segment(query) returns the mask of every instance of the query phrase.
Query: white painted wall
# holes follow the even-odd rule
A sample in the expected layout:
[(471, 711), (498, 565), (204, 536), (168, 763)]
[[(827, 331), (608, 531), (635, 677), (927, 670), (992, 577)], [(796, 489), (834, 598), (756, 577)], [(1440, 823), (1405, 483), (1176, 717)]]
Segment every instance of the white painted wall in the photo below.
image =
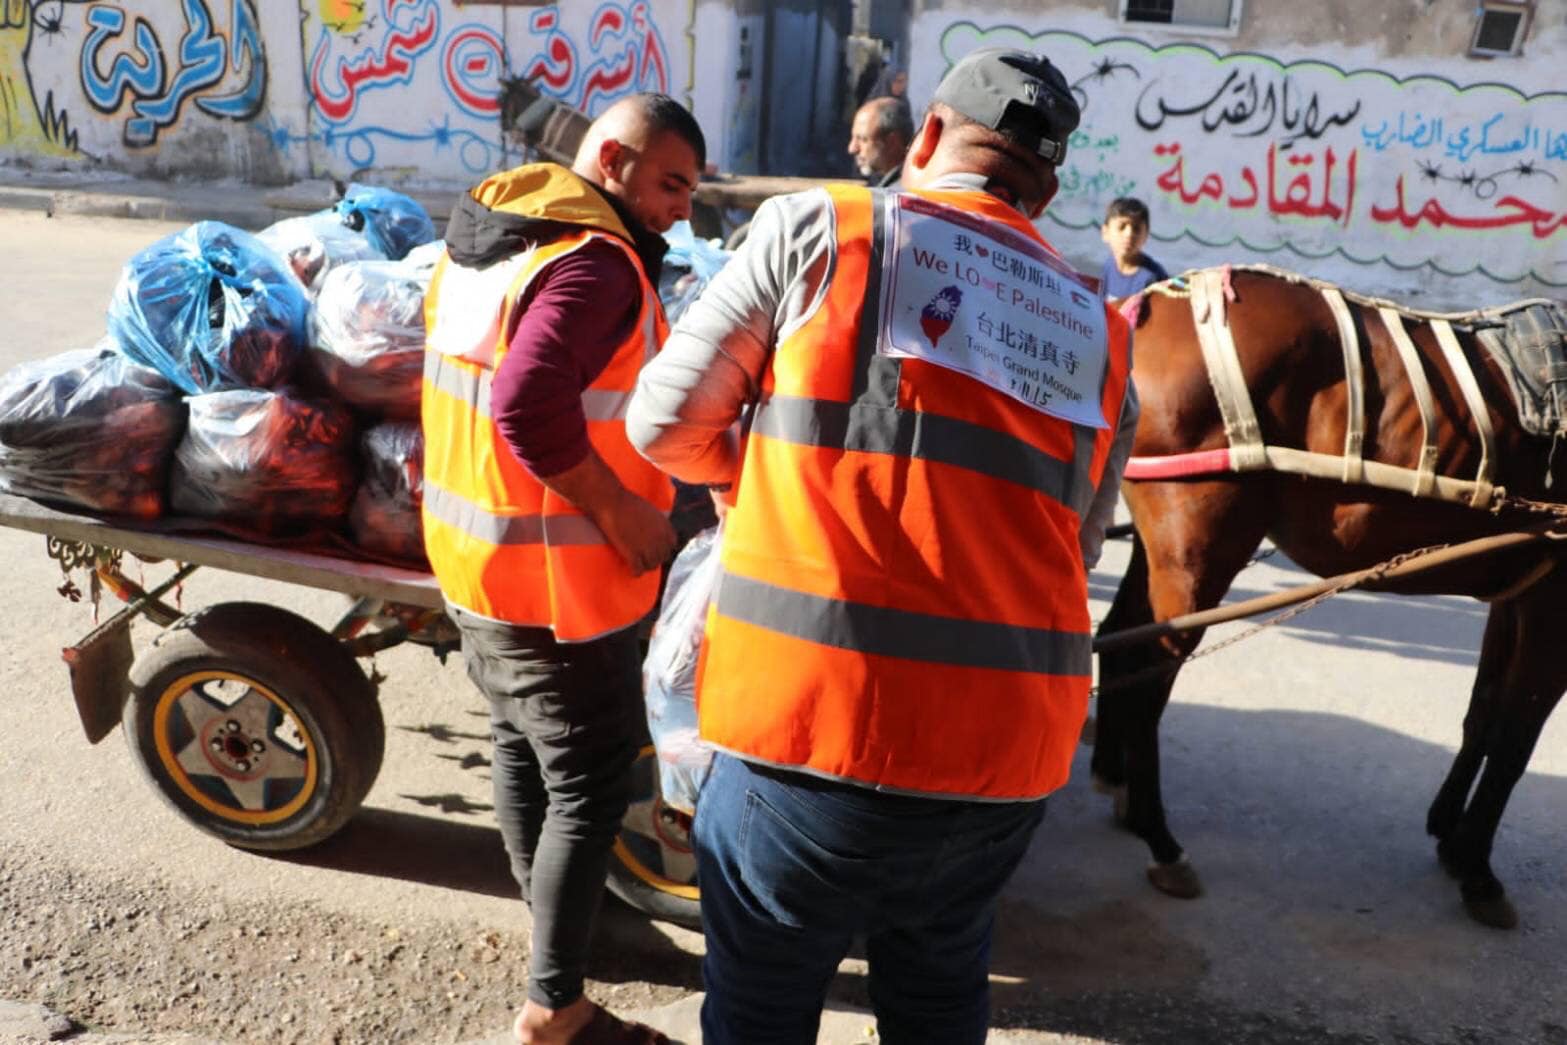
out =
[(469, 182), (517, 159), (508, 153), (498, 122), (497, 85), (503, 72), (543, 74), (552, 93), (596, 114), (617, 97), (636, 90), (661, 90), (694, 105), (709, 137), (724, 142), (736, 59), (733, 11), (720, 4), (688, 0), (598, 0), (536, 8), (439, 0), (13, 0), (0, 5), (0, 162), (38, 166), (103, 165), (140, 174), (235, 177), (262, 182), (361, 173), (424, 182)]
[[(978, 46), (1025, 46), (1047, 53), (1074, 86), (1085, 112), (1061, 175), (1062, 191), (1040, 226), (1077, 264), (1096, 272), (1104, 254), (1096, 231), (1108, 202), (1117, 195), (1138, 195), (1152, 208), (1154, 238), (1148, 252), (1173, 270), (1228, 262), (1265, 261), (1413, 302), (1464, 308), (1538, 294), (1562, 297), (1567, 286), (1567, 98), (1559, 72), (1567, 58), (1567, 26), (1560, 17), (1538, 19), (1522, 57), (1486, 61), (1464, 57), (1474, 9), (1439, 11), (1399, 32), (1400, 3), (1369, 5), (1361, 22), (1340, 21), (1332, 44), (1305, 27), (1312, 11), (1281, 22), (1285, 0), (1246, 0), (1247, 29), (1237, 39), (1119, 24), (1112, 5), (1056, 4), (1048, 9), (948, 3), (918, 14), (912, 30), (912, 52), (911, 98), (921, 107), (953, 60)], [(1319, 24), (1330, 13), (1309, 4)], [(1401, 42), (1419, 30), (1418, 47)]]

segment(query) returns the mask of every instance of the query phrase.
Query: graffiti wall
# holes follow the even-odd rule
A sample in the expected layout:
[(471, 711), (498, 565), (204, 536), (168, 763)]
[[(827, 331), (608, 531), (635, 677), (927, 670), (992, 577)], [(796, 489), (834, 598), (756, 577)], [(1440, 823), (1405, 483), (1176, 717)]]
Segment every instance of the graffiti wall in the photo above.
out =
[(943, 60), (913, 87), (925, 97), (952, 60), (980, 46), (1022, 45), (1041, 50), (1063, 69), (1084, 111), (1061, 174), (1061, 191), (1044, 221), (1046, 232), (1081, 265), (1097, 266), (1103, 255), (1097, 233), (1107, 202), (1120, 195), (1140, 196), (1152, 210), (1154, 239), (1148, 252), (1173, 270), (1228, 261), (1264, 261), (1333, 279), (1353, 287), (1456, 308), (1541, 293), (1562, 297), (1567, 285), (1567, 98), (1543, 72), (1550, 63), (1498, 65), (1457, 59), (1397, 69), (1225, 49), (1219, 44), (1130, 39), (1115, 22), (1069, 30), (931, 14), (917, 27), (915, 48), (928, 47)]
[(0, 0), (0, 158), (35, 163), (97, 160), (136, 172), (235, 175), (263, 181), (308, 176), (346, 177), (370, 171), (436, 180), (469, 180), (514, 160), (500, 131), (498, 99), (502, 77), (527, 75), (549, 92), (595, 115), (629, 92), (656, 89), (692, 102), (694, 0), (602, 0), (534, 7), (479, 0), (267, 0)]
[(96, 3), (80, 0), (5, 0), (0, 6), (0, 146), (7, 154), (52, 161), (126, 153), (142, 153), (147, 169), (167, 167), (163, 151), (172, 139), (185, 139), (176, 150), (197, 173), (214, 173), (242, 166), (268, 166), (271, 158), (252, 154), (252, 124), (266, 112), (273, 67), (257, 0), (182, 0), (140, 4)]

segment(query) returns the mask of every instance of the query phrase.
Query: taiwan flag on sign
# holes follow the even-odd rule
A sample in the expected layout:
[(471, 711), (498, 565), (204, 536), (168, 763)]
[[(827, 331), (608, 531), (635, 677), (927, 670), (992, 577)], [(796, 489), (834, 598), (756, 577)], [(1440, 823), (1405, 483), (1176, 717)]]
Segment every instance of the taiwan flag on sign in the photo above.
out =
[(920, 327), (933, 348), (950, 328), (962, 301), (962, 291), (956, 286), (949, 285), (940, 290), (922, 310), (920, 317)]

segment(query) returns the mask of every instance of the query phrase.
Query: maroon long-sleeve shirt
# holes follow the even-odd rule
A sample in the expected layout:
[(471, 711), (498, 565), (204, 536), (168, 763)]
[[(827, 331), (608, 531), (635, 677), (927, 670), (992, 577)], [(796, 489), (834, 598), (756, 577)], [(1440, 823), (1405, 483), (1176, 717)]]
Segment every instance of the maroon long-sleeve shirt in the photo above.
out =
[(535, 475), (547, 477), (568, 470), (586, 459), (590, 448), (580, 395), (603, 371), (636, 322), (642, 297), (638, 275), (624, 252), (613, 244), (595, 240), (551, 263), (534, 278), (516, 311), (520, 317), (509, 341), (509, 349), (492, 381), (491, 413), (502, 436), (518, 459)]

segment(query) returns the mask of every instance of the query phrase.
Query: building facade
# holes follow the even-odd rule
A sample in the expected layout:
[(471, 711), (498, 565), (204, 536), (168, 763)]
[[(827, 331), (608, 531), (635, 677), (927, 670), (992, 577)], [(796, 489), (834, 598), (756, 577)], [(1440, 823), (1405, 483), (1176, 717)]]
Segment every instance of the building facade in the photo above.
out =
[(1015, 45), (1041, 50), (1062, 68), (1084, 109), (1062, 173), (1062, 192), (1041, 227), (1081, 266), (1102, 256), (1097, 230), (1109, 200), (1126, 194), (1142, 198), (1153, 212), (1150, 254), (1173, 270), (1230, 262), (1266, 262), (1429, 307), (1464, 309), (1529, 296), (1567, 297), (1567, 178), (1567, 2), (1484, 0), (1130, 0), (994, 4), (915, 0), (910, 29), (911, 94), (919, 105), (954, 58), (978, 46)]
[(1080, 267), (1096, 267), (1103, 207), (1118, 195), (1140, 196), (1153, 211), (1152, 254), (1171, 269), (1259, 260), (1434, 307), (1465, 307), (1538, 294), (1562, 297), (1567, 286), (1567, 98), (1559, 71), (1567, 61), (1567, 0), (1002, 0), (575, 0), (544, 6), (528, 0), (11, 0), (0, 2), (0, 163), (33, 167), (103, 167), (148, 176), (239, 179), (268, 185), (311, 177), (465, 183), (520, 159), (500, 127), (500, 78), (522, 74), (591, 114), (632, 90), (663, 90), (689, 103), (709, 136), (711, 158), (724, 170), (782, 174), (848, 174), (842, 153), (857, 74), (878, 50), (907, 71), (916, 113), (952, 60), (974, 47), (1003, 44), (1042, 49), (1064, 70), (1085, 110), (1044, 229)]

